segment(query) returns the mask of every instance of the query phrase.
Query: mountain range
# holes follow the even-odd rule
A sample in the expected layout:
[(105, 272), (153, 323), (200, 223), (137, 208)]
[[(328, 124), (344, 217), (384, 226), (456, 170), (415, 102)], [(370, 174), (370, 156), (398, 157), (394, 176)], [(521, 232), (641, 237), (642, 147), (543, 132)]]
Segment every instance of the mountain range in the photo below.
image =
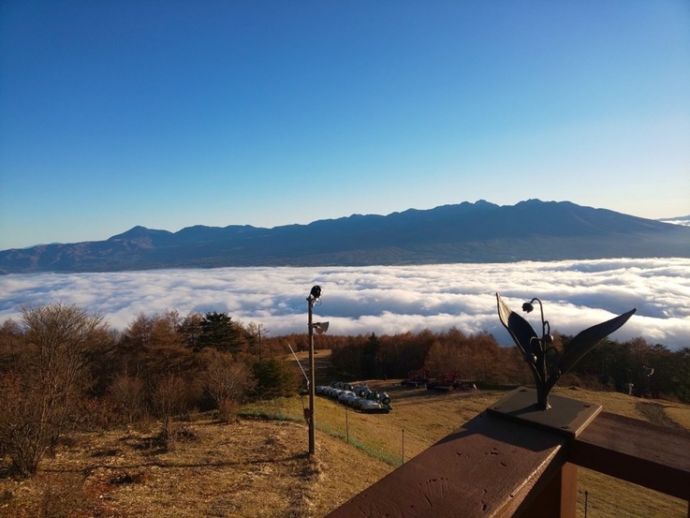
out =
[(503, 206), (480, 200), (422, 210), (411, 209), (386, 215), (361, 215), (267, 228), (234, 225), (225, 227), (191, 226), (175, 232), (137, 226), (103, 241), (41, 245), (28, 248), (0, 251), (0, 273), (108, 271), (182, 267), (359, 265), (412, 264), (463, 262), (503, 262), (521, 260), (587, 259), (617, 257), (690, 257), (690, 228), (601, 209), (582, 206), (569, 202), (549, 202), (530, 200)]

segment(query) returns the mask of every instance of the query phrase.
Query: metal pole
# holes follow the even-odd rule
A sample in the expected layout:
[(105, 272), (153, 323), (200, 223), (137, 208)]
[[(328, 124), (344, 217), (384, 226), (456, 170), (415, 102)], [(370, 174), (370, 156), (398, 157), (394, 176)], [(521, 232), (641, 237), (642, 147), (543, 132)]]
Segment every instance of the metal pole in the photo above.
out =
[(345, 414), (346, 434), (346, 441), (349, 445), (349, 420), (348, 418), (349, 414), (348, 409), (349, 408), (345, 407)]
[(587, 518), (588, 508), (588, 492), (589, 491), (585, 490), (585, 494), (584, 511), (584, 517)]
[(402, 431), (402, 436), (401, 455), (401, 464), (404, 464), (404, 457), (405, 459), (404, 450), (404, 444), (405, 432), (403, 428)]
[(315, 431), (314, 427), (315, 407), (315, 371), (314, 348), (314, 341), (312, 321), (313, 301), (311, 297), (307, 299), (308, 303), (308, 321), (309, 343), (309, 360), (310, 368), (309, 391), (309, 419), (308, 423), (309, 427), (308, 433), (309, 449), (309, 455), (312, 456), (315, 454)]

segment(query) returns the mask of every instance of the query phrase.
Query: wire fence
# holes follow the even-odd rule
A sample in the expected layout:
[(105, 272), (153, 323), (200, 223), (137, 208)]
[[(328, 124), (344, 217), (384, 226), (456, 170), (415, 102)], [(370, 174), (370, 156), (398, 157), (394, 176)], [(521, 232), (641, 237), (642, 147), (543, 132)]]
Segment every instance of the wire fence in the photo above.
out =
[[(687, 516), (688, 505), (686, 501), (628, 483), (623, 483), (629, 486), (623, 489), (620, 485), (616, 486), (609, 483), (592, 486), (578, 476), (577, 505), (577, 516), (581, 518), (624, 517), (645, 518), (650, 517), (679, 518)], [(635, 488), (635, 494), (630, 493), (630, 488)]]
[(342, 440), (362, 451), (368, 455), (383, 461), (390, 465), (397, 467), (403, 463), (403, 457), (394, 455), (386, 448), (379, 447), (364, 439), (359, 439), (352, 434), (348, 434), (347, 430), (341, 429), (335, 429), (328, 426), (320, 425), (316, 425), (317, 429)]
[[(405, 444), (405, 433), (404, 429), (387, 425), (385, 439), (382, 439), (376, 429), (372, 429), (369, 423), (365, 423), (362, 418), (363, 414), (354, 411), (345, 406), (337, 404), (325, 410), (322, 406), (316, 416), (315, 429), (350, 444), (368, 455), (395, 467), (402, 465), (406, 461)], [(287, 421), (299, 423), (305, 423), (304, 408), (299, 408), (287, 400), (265, 405), (251, 405), (244, 408), (240, 413), (240, 417)]]

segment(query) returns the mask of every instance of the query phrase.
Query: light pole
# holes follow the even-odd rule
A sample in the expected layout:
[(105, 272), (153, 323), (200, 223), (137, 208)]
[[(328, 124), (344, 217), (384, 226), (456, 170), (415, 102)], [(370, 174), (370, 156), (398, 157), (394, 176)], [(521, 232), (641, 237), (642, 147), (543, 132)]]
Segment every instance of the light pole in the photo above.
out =
[(314, 329), (320, 334), (326, 332), (329, 326), (329, 322), (312, 322), (313, 316), (313, 307), (318, 298), (321, 296), (321, 287), (316, 285), (311, 288), (310, 294), (307, 298), (308, 306), (308, 322), (309, 344), (309, 363), (310, 367), (309, 380), (309, 399), (308, 422), (308, 429), (309, 455), (313, 456), (315, 453), (315, 372), (314, 345)]

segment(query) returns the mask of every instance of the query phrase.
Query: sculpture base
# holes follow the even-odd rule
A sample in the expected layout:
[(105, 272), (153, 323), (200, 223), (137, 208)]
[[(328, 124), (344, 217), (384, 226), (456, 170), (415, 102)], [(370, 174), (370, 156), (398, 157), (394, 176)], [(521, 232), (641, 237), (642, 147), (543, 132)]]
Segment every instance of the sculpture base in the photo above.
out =
[(540, 427), (573, 437), (577, 437), (598, 414), (602, 409), (601, 405), (587, 403), (556, 395), (549, 395), (551, 408), (547, 410), (541, 410), (537, 408), (537, 390), (529, 388), (519, 387), (487, 409), (492, 414)]

